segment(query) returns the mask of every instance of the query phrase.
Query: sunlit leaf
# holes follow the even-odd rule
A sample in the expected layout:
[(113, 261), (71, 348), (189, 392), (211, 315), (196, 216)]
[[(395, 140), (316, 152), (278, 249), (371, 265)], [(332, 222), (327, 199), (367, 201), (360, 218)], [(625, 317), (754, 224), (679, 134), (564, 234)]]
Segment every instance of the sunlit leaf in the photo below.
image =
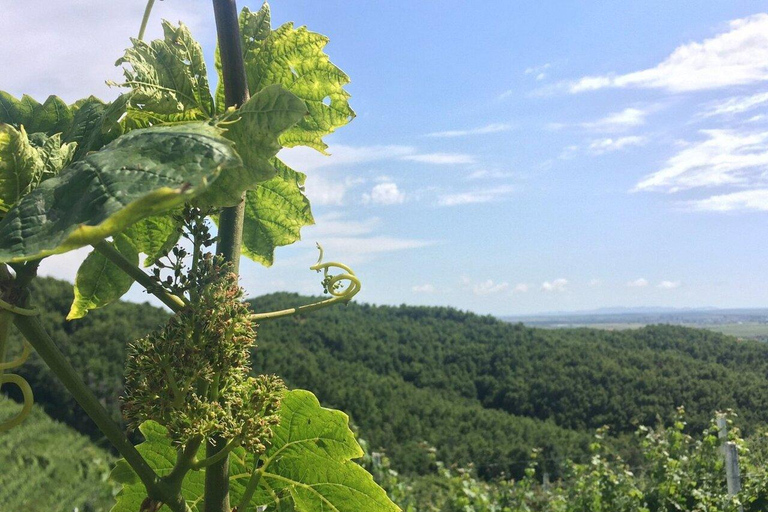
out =
[(227, 116), (228, 119), (226, 137), (234, 141), (237, 150), (243, 161), (243, 168), (225, 171), (199, 201), (216, 206), (231, 206), (239, 202), (244, 191), (252, 189), (259, 183), (274, 177), (278, 173), (269, 161), (281, 148), (278, 139), (281, 134), (301, 120), (306, 113), (306, 108), (301, 100), (279, 85), (273, 85), (260, 91), (235, 112)]
[[(74, 285), (74, 299), (67, 317), (67, 321), (83, 317), (91, 310), (103, 307), (121, 298), (132, 287), (133, 279), (99, 252), (94, 250), (86, 258), (78, 269)], [(131, 238), (123, 234), (118, 234), (110, 244), (130, 262), (137, 266), (139, 256), (138, 251)]]
[[(262, 457), (262, 466), (257, 470), (261, 475), (259, 485), (251, 501), (252, 507), (265, 506), (267, 511), (294, 510), (298, 512), (395, 512), (399, 509), (366, 471), (352, 460), (362, 456), (363, 452), (348, 425), (348, 416), (340, 411), (322, 408), (314, 395), (309, 391), (295, 390), (287, 393), (282, 400), (280, 412), (280, 425), (276, 427), (271, 446)], [(232, 496), (241, 497), (248, 479), (238, 477), (248, 473), (248, 458), (232, 456), (230, 467)]]
[(300, 239), (300, 228), (314, 223), (309, 201), (302, 191), (306, 176), (290, 168), (276, 158), (271, 162), (278, 172), (277, 176), (268, 181), (259, 183), (254, 190), (249, 190), (246, 195), (245, 215), (243, 233), (243, 254), (253, 260), (269, 266), (273, 263), (275, 247), (288, 245)]
[(223, 169), (239, 167), (243, 164), (229, 141), (222, 137), (218, 129), (202, 123), (189, 123), (134, 131), (122, 136), (99, 151), (90, 154), (39, 186), (11, 209), (0, 224), (0, 261), (22, 261), (61, 253), (93, 243), (118, 233), (139, 220), (177, 207), (204, 191)]

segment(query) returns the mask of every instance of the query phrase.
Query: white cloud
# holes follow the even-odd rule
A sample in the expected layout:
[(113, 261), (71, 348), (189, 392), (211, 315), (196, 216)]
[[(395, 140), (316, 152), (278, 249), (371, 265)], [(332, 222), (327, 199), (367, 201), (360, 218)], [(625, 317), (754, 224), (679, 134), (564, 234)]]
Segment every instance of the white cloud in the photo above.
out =
[(768, 211), (768, 189), (755, 189), (713, 196), (704, 199), (688, 201), (686, 204), (690, 209), (698, 211), (728, 212), (735, 211)]
[(428, 137), (445, 138), (461, 137), (463, 136), (487, 134), (509, 131), (513, 126), (509, 124), (499, 123), (493, 123), (481, 127), (463, 130), (453, 130), (434, 132), (427, 134)]
[(392, 182), (386, 182), (384, 183), (379, 183), (373, 187), (370, 193), (363, 194), (362, 199), (365, 204), (370, 203), (384, 205), (402, 204), (405, 200), (405, 193), (400, 191), (396, 183)]
[(387, 160), (391, 160), (416, 153), (416, 148), (409, 146), (393, 145), (354, 146), (344, 145), (332, 145), (326, 150), (331, 155), (324, 155), (313, 149), (304, 147), (287, 148), (280, 150), (279, 158), (292, 168), (302, 171), (310, 171), (325, 167), (335, 166), (343, 166)]
[(599, 279), (593, 279), (589, 281), (588, 285), (593, 288), (598, 287), (602, 285), (602, 281)]
[(344, 203), (344, 198), (351, 185), (350, 181), (338, 179), (317, 173), (313, 173), (307, 177), (306, 186), (306, 193), (308, 197), (313, 205), (328, 205), (339, 206)]
[(505, 291), (509, 288), (509, 283), (507, 282), (496, 283), (492, 280), (488, 279), (488, 280), (482, 282), (474, 285), (472, 289), (474, 294), (480, 296), (485, 295), (494, 294)]
[(499, 186), (499, 187), (452, 194), (447, 194), (441, 195), (438, 199), (438, 206), (455, 206), (469, 204), (487, 203), (497, 201), (510, 194), (516, 190), (511, 186)]
[(377, 217), (373, 217), (362, 220), (347, 220), (346, 216), (340, 212), (333, 212), (317, 217), (315, 224), (306, 228), (312, 237), (339, 236), (357, 236), (366, 235), (371, 233), (381, 226), (381, 219)]
[(730, 185), (749, 186), (764, 182), (764, 175), (768, 169), (768, 132), (742, 132), (731, 130), (704, 130), (700, 132), (708, 138), (685, 148), (668, 160), (664, 168), (647, 176), (635, 186), (635, 190), (657, 190), (671, 192), (692, 188)]
[(475, 159), (471, 155), (456, 153), (427, 153), (423, 154), (414, 154), (401, 157), (403, 160), (440, 165), (463, 164), (469, 164), (474, 163)]
[(747, 112), (768, 103), (768, 93), (759, 93), (753, 95), (732, 97), (721, 101), (710, 104), (706, 110), (700, 116), (707, 117), (723, 115), (732, 115)]
[(419, 293), (430, 294), (435, 292), (435, 287), (431, 284), (425, 284), (421, 285), (416, 285), (412, 287), (412, 291), (415, 293)]
[(619, 150), (634, 146), (640, 146), (646, 143), (647, 139), (642, 136), (624, 136), (626, 137), (610, 138), (596, 139), (590, 142), (588, 150), (593, 154), (598, 155)]
[(536, 81), (541, 81), (547, 77), (546, 71), (551, 67), (551, 63), (546, 63), (539, 66), (529, 67), (525, 69), (524, 74), (527, 75), (534, 76)]
[(502, 179), (514, 177), (514, 173), (495, 170), (480, 169), (472, 172), (466, 177), (467, 180), (490, 179)]
[(638, 278), (638, 279), (628, 282), (627, 285), (629, 287), (638, 288), (647, 287), (649, 284), (648, 280), (643, 278)]
[(628, 128), (640, 126), (645, 123), (645, 119), (647, 115), (646, 111), (635, 108), (627, 108), (621, 111), (610, 113), (605, 117), (592, 122), (582, 123), (582, 127), (592, 130), (601, 131), (620, 131)]
[(514, 292), (521, 293), (525, 293), (529, 291), (529, 285), (524, 283), (521, 283), (514, 286), (513, 290)]
[(704, 41), (687, 43), (676, 48), (669, 57), (655, 67), (622, 75), (587, 76), (568, 84), (569, 91), (573, 93), (612, 87), (662, 88), (673, 92), (704, 90), (747, 84), (768, 80), (768, 14), (762, 13), (731, 21), (728, 30)]
[[(3, 10), (0, 19), (0, 33), (4, 36), (0, 46), (0, 68), (2, 72), (2, 88), (17, 96), (26, 92), (42, 102), (48, 94), (56, 94), (69, 102), (93, 94), (106, 99), (113, 99), (119, 92), (104, 85), (107, 79), (122, 80), (122, 72), (113, 65), (115, 61), (130, 44), (129, 38), (137, 35), (145, 2), (101, 2), (97, 4), (84, 0), (61, 2), (46, 0), (26, 0), (22, 2), (3, 2)], [(208, 46), (213, 43), (215, 34), (210, 30), (201, 30), (211, 25), (202, 23), (208, 13), (207, 4), (198, 0), (184, 2), (157, 2), (148, 27), (147, 39), (155, 38), (162, 35), (161, 18), (177, 21), (181, 19), (189, 26), (195, 36)]]
[(327, 252), (335, 252), (349, 256), (371, 255), (381, 253), (421, 248), (435, 245), (437, 241), (425, 240), (409, 239), (387, 236), (349, 237), (340, 236), (323, 238), (321, 242)]
[(542, 283), (541, 289), (546, 292), (564, 292), (569, 282), (566, 278), (560, 278), (550, 281), (546, 281)]
[(661, 282), (657, 285), (658, 288), (663, 289), (669, 290), (678, 288), (682, 285), (680, 281), (670, 281), (666, 280)]

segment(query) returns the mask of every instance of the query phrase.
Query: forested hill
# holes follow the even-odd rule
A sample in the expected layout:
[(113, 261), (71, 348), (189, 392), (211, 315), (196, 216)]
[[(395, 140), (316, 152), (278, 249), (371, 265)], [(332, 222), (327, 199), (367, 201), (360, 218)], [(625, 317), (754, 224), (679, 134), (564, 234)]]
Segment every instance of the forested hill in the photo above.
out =
[[(617, 433), (630, 432), (639, 424), (653, 424), (658, 416), (668, 417), (677, 406), (685, 404), (692, 430), (701, 430), (716, 409), (734, 408), (742, 417), (740, 424), (749, 428), (768, 419), (768, 344), (742, 342), (711, 332), (660, 325), (632, 331), (611, 332), (585, 329), (563, 330), (533, 329), (447, 308), (373, 306), (353, 303), (346, 307), (335, 307), (308, 315), (264, 322), (260, 328), (254, 370), (283, 375), (291, 386), (313, 389), (324, 403), (347, 410), (372, 448), (385, 447), (398, 469), (420, 472), (429, 464), (423, 445), (436, 446), (440, 460), (465, 464), (473, 461), (482, 475), (521, 472), (531, 448), (544, 447), (547, 458), (557, 460), (566, 455), (580, 456), (592, 429), (607, 424)], [(168, 315), (152, 306), (121, 303), (89, 314), (83, 321), (64, 322), (72, 292), (69, 284), (48, 279), (40, 281), (37, 294), (45, 325), (116, 417), (126, 342), (160, 324)], [(49, 414), (93, 435), (88, 422), (39, 361), (33, 360), (21, 369)], [(313, 300), (293, 294), (275, 294), (252, 300), (256, 311), (281, 309)]]

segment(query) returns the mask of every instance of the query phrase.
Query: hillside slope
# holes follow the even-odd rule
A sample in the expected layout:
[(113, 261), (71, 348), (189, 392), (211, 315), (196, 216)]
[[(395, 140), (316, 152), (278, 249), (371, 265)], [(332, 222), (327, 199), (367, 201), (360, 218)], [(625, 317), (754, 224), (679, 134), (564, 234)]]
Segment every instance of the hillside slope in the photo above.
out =
[[(66, 426), (51, 420), (39, 407), (35, 407), (31, 415), (22, 426), (0, 435), (0, 511), (20, 511), (71, 512), (75, 510), (95, 512), (107, 512), (114, 502), (112, 486), (106, 480), (115, 458), (106, 451), (95, 446), (89, 438), (78, 433)], [(8, 400), (0, 398), (0, 421), (15, 415), (21, 407)]]
[[(346, 410), (374, 449), (385, 448), (398, 469), (423, 473), (430, 463), (423, 446), (436, 446), (438, 458), (451, 463), (474, 463), (482, 476), (522, 473), (532, 447), (543, 447), (547, 459), (556, 463), (566, 456), (582, 454), (592, 429), (608, 424), (614, 434), (627, 435), (639, 424), (654, 424), (658, 415), (667, 420), (678, 405), (686, 405), (691, 431), (702, 430), (715, 410), (733, 408), (741, 415), (740, 423), (748, 434), (753, 426), (768, 421), (768, 345), (755, 342), (742, 342), (711, 332), (659, 325), (634, 331), (610, 332), (587, 329), (553, 330), (533, 329), (447, 308), (373, 306), (353, 303), (308, 315), (264, 322), (260, 327), (254, 370), (282, 375), (291, 386), (314, 390), (325, 404)], [(117, 419), (126, 343), (165, 321), (167, 313), (147, 305), (119, 303), (72, 323), (64, 320), (72, 294), (71, 285), (45, 278), (39, 282), (37, 295), (47, 329)], [(38, 359), (34, 358), (20, 369), (35, 389), (37, 400), (50, 414), (92, 435), (96, 434), (89, 421)], [(308, 302), (313, 299), (290, 294), (274, 294), (252, 300), (256, 311), (269, 311)]]

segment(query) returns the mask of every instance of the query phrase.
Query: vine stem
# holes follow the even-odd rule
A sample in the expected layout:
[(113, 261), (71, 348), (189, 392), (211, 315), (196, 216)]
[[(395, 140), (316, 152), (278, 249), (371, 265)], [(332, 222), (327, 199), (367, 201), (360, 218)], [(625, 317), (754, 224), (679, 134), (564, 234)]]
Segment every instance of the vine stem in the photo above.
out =
[(148, 0), (143, 16), (140, 28), (138, 35), (138, 40), (143, 40), (148, 23), (150, 16), (152, 10), (155, 2), (155, 0)]
[(36, 316), (15, 315), (15, 325), (51, 370), (60, 380), (101, 431), (114, 446), (136, 473), (146, 488), (150, 497), (163, 502), (174, 512), (184, 512), (187, 506), (180, 494), (172, 492), (162, 481), (126, 437), (121, 429), (111, 418), (106, 410), (81, 379), (79, 374), (64, 356), (44, 329)]
[[(213, 4), (222, 69), (222, 78), (225, 94), (226, 107), (237, 107), (246, 102), (249, 98), (242, 48), (236, 0), (213, 0)], [(232, 266), (233, 272), (238, 272), (241, 249), (244, 213), (244, 193), (237, 205), (223, 209), (220, 215), (219, 224), (217, 251)], [(206, 468), (204, 512), (231, 512), (229, 493), (229, 458), (227, 454)], [(212, 436), (206, 447), (206, 458), (211, 459), (226, 449), (226, 440), (218, 436)]]
[(181, 298), (171, 294), (161, 289), (157, 283), (153, 281), (151, 277), (127, 259), (108, 242), (103, 240), (93, 245), (94, 249), (104, 256), (111, 262), (141, 285), (150, 293), (154, 295), (173, 311), (178, 312), (186, 306), (185, 301)]

